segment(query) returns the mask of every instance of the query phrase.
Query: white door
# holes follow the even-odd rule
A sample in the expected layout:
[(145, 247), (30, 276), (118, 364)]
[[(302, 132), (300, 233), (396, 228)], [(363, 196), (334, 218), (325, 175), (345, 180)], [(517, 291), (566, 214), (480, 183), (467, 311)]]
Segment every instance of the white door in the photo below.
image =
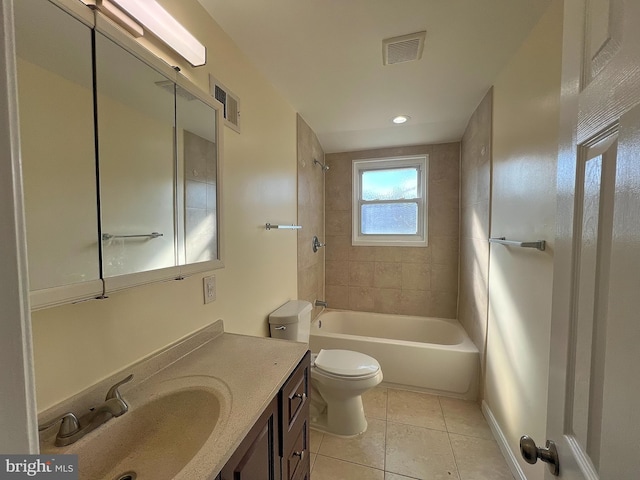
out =
[[(640, 0), (565, 0), (560, 152), (558, 168), (558, 233), (555, 253), (547, 437), (556, 445), (559, 458), (559, 477), (565, 479), (640, 480)], [(547, 471), (545, 479), (556, 478)]]

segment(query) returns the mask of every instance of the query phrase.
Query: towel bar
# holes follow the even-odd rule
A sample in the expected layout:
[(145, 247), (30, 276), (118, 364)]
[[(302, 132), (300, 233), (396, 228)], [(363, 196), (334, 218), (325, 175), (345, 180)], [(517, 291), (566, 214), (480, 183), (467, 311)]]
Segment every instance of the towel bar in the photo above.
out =
[(512, 240), (508, 240), (504, 237), (494, 237), (489, 239), (489, 243), (496, 243), (509, 246), (513, 246), (525, 248), (535, 248), (541, 251), (544, 251), (546, 247), (546, 241), (542, 240), (530, 242), (516, 241)]

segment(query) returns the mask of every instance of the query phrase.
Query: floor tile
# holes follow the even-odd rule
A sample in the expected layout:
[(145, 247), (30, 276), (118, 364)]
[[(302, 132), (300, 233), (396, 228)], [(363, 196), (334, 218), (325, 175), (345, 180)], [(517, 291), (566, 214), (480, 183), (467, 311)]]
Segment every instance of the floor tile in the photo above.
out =
[(321, 455), (339, 459), (375, 468), (384, 469), (385, 447), (385, 438), (386, 422), (381, 420), (369, 418), (368, 421), (368, 427), (366, 432), (351, 438), (343, 438), (325, 434), (318, 452)]
[(384, 480), (415, 480), (415, 477), (409, 477), (392, 473), (388, 472), (385, 472), (385, 475)]
[(505, 461), (495, 440), (491, 440), (454, 434), (450, 434), (450, 438), (456, 462), (461, 480), (513, 480), (513, 477)]
[(385, 420), (387, 419), (387, 388), (383, 387), (377, 387), (365, 392), (362, 396), (362, 400), (366, 418), (375, 418)]
[(324, 434), (313, 429), (310, 429), (310, 440), (309, 451), (312, 453), (317, 453), (323, 440)]
[(448, 435), (446, 432), (408, 425), (388, 422), (387, 427), (386, 454), (385, 470), (389, 472), (427, 480), (442, 479), (459, 479)]
[(363, 394), (363, 403), (369, 426), (364, 434), (346, 439), (310, 430), (310, 458), (311, 480), (514, 480), (478, 404), (478, 403), (385, 387), (377, 387)]
[(446, 427), (439, 400), (437, 396), (423, 393), (414, 392), (392, 389), (388, 389), (387, 400), (388, 404), (387, 411), (387, 421), (417, 426), (446, 431)]
[(384, 480), (384, 471), (371, 468), (320, 455), (318, 455), (311, 473), (311, 480)]
[(480, 407), (477, 403), (458, 399), (444, 397), (440, 397), (440, 401), (444, 415), (447, 431), (452, 433), (489, 439), (494, 439), (489, 426), (484, 417)]

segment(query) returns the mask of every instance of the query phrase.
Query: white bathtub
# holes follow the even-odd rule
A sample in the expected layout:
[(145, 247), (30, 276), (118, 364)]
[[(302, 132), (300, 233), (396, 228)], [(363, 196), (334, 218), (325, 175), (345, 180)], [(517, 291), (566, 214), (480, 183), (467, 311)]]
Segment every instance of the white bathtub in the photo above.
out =
[(381, 365), (385, 383), (409, 387), (443, 395), (475, 400), (478, 394), (479, 374), (479, 352), (457, 320), (337, 310), (326, 310), (311, 324), (310, 349), (314, 352), (324, 349), (343, 349), (361, 352), (374, 357)]

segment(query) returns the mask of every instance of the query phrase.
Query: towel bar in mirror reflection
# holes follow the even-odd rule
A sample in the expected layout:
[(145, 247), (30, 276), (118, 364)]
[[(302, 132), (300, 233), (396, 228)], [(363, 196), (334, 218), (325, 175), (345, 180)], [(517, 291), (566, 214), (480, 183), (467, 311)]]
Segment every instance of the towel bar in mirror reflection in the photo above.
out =
[(115, 235), (107, 233), (102, 233), (102, 240), (107, 241), (113, 239), (139, 238), (147, 238), (152, 239), (164, 236), (163, 234), (158, 232), (153, 232), (149, 234), (143, 234), (121, 235)]

